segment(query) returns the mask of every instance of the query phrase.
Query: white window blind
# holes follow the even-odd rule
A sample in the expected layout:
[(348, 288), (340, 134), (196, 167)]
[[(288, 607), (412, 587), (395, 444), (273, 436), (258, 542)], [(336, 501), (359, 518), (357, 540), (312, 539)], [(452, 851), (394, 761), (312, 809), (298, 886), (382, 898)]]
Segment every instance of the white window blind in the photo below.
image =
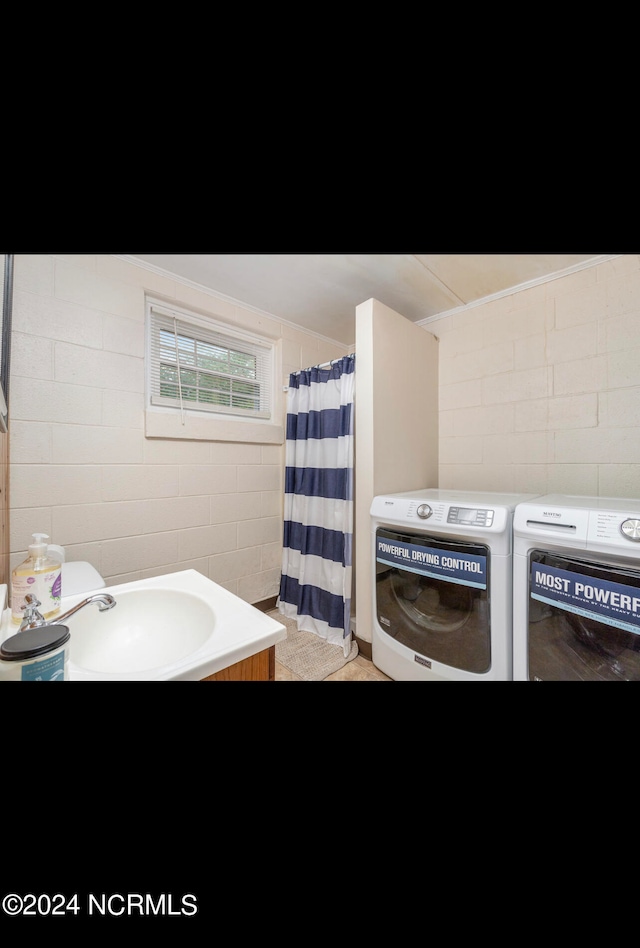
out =
[(270, 419), (272, 411), (273, 367), (273, 351), (270, 344), (255, 339), (207, 319), (149, 302), (148, 311), (149, 392), (151, 405), (177, 408), (182, 412), (197, 411), (220, 415), (242, 416), (257, 419)]

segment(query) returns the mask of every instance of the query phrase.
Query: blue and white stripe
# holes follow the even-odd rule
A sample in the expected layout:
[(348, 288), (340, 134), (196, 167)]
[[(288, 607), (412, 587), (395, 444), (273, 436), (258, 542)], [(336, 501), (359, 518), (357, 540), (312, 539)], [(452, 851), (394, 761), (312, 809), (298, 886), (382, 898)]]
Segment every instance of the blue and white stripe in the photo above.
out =
[(355, 355), (339, 359), (326, 369), (315, 367), (290, 375), (287, 408), (284, 513), (283, 560), (278, 608), (281, 614), (297, 620), (298, 629), (315, 633), (332, 644), (342, 645), (346, 658), (351, 648), (350, 627), (353, 535), (354, 431)]

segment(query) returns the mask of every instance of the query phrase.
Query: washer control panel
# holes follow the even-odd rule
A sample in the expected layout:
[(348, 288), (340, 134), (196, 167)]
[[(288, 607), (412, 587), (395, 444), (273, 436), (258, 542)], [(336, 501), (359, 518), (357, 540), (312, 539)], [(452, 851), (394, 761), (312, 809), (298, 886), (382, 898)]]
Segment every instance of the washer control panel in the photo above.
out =
[(447, 519), (447, 523), (461, 525), (479, 527), (492, 527), (494, 516), (494, 511), (490, 509), (455, 507), (450, 507)]

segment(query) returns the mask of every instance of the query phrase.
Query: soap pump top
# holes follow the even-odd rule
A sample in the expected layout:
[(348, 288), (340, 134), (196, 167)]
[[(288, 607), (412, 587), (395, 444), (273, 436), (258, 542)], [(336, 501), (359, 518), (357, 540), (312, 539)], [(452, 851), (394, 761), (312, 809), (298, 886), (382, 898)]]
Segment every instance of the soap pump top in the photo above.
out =
[(49, 536), (43, 533), (34, 533), (33, 535), (34, 543), (30, 544), (28, 549), (31, 556), (35, 561), (47, 556), (47, 543), (43, 541), (49, 540)]

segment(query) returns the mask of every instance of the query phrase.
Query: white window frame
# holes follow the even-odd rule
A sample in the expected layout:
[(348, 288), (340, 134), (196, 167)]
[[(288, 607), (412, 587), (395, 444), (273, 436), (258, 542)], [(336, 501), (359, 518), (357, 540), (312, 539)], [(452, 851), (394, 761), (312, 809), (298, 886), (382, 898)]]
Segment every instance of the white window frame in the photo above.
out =
[[(281, 357), (279, 341), (257, 336), (214, 318), (192, 312), (155, 298), (146, 297), (146, 388), (145, 433), (148, 438), (179, 438), (191, 440), (215, 440), (279, 444), (284, 443), (284, 429), (281, 419), (281, 399), (276, 382), (280, 372)], [(225, 348), (237, 356), (241, 353), (255, 358), (256, 377), (248, 378), (203, 367), (205, 361), (194, 358), (199, 344), (209, 354), (216, 348), (219, 354)], [(226, 386), (230, 402), (226, 405), (208, 404), (190, 397), (195, 389), (186, 385), (186, 380), (204, 384), (197, 390), (214, 397), (211, 389), (220, 385)], [(172, 364), (182, 369), (171, 377), (176, 386), (176, 397), (168, 397), (160, 391), (162, 363), (166, 373)], [(246, 405), (249, 398), (247, 387), (254, 385), (259, 395), (254, 409)], [(170, 346), (162, 346), (159, 334), (163, 330), (167, 341), (173, 336), (175, 347), (175, 360)], [(194, 341), (193, 351), (184, 345), (185, 338)], [(180, 358), (180, 349), (187, 353), (185, 361)], [(239, 385), (240, 390), (233, 396), (233, 385)]]

